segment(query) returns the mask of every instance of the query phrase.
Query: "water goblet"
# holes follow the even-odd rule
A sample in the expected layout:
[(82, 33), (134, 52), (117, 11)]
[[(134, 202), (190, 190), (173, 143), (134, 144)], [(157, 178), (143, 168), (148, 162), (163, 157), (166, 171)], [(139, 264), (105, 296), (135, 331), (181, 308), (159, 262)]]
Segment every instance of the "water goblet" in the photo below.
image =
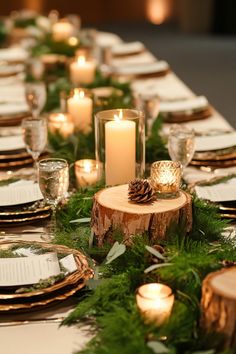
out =
[(44, 106), (46, 102), (46, 88), (44, 83), (42, 82), (34, 82), (30, 83), (26, 83), (25, 86), (25, 95), (28, 106), (31, 113), (34, 118), (38, 118), (38, 117)]
[(55, 158), (47, 158), (49, 159), (44, 159), (39, 162), (38, 171), (39, 169), (39, 186), (45, 200), (45, 203), (51, 205), (52, 209), (52, 213), (51, 222), (49, 226), (49, 231), (47, 237), (43, 239), (47, 241), (53, 239), (55, 234), (56, 226), (56, 210), (58, 203), (65, 199), (68, 190), (69, 184), (69, 169), (67, 161), (63, 159)]
[(46, 146), (47, 142), (47, 137), (48, 133), (47, 128), (47, 123), (46, 119), (43, 118), (37, 119), (30, 117), (22, 120), (22, 133), (27, 152), (31, 155), (34, 161), (35, 169), (35, 173), (37, 177), (37, 162), (40, 155), (42, 153)]
[(178, 125), (176, 124), (171, 127), (169, 136), (168, 141), (168, 148), (169, 154), (172, 160), (175, 161), (179, 161), (181, 164), (183, 169), (189, 164), (193, 157), (195, 150), (195, 140), (194, 131), (184, 126)]

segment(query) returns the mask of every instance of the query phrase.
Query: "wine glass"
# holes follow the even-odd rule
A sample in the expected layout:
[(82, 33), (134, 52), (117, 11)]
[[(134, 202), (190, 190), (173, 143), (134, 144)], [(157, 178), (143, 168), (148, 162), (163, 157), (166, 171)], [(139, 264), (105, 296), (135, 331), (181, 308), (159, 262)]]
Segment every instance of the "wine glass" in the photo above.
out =
[(169, 154), (172, 160), (175, 161), (179, 161), (181, 164), (183, 169), (189, 164), (193, 157), (195, 150), (195, 139), (194, 132), (193, 130), (181, 125), (176, 124), (171, 127), (169, 136), (168, 141), (168, 148)]
[(46, 90), (45, 83), (41, 82), (34, 82), (30, 83), (26, 83), (25, 86), (25, 95), (28, 106), (31, 113), (34, 118), (38, 118), (38, 117), (44, 106), (46, 102)]
[(22, 120), (22, 130), (23, 138), (26, 148), (27, 152), (31, 155), (34, 161), (35, 169), (35, 173), (37, 177), (37, 162), (40, 155), (45, 148), (47, 143), (47, 137), (48, 133), (47, 128), (47, 123), (46, 119), (43, 118), (37, 119), (30, 117)]
[(49, 225), (49, 232), (46, 241), (53, 239), (56, 227), (56, 209), (59, 202), (63, 200), (66, 196), (67, 191), (69, 186), (69, 169), (67, 161), (63, 159), (55, 158), (48, 158), (40, 161), (38, 166), (39, 184), (40, 189), (44, 197), (46, 203), (52, 206), (52, 212), (51, 225)]

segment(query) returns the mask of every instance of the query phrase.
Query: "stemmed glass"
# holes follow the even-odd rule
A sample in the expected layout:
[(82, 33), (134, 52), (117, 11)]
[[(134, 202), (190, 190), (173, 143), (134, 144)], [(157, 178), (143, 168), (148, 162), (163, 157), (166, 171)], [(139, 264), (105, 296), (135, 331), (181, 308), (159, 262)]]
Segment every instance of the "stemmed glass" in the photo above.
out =
[(172, 160), (175, 161), (179, 161), (181, 164), (183, 169), (189, 164), (193, 157), (195, 150), (195, 140), (194, 131), (184, 126), (175, 124), (171, 127), (169, 136), (168, 141), (168, 148), (169, 154)]
[(25, 86), (25, 95), (28, 106), (31, 113), (34, 118), (38, 118), (38, 117), (44, 106), (46, 102), (46, 90), (45, 83), (41, 82), (34, 82), (30, 83), (26, 83)]
[(37, 119), (30, 117), (22, 120), (22, 130), (23, 138), (26, 148), (27, 152), (31, 155), (34, 161), (35, 169), (35, 173), (37, 177), (37, 162), (40, 155), (46, 147), (47, 141), (48, 130), (47, 129), (47, 123), (46, 119), (42, 118)]
[(49, 159), (44, 159), (39, 162), (39, 186), (42, 193), (44, 197), (46, 203), (52, 206), (52, 213), (51, 224), (49, 227), (49, 232), (45, 241), (52, 240), (54, 237), (56, 226), (56, 209), (59, 202), (63, 200), (66, 196), (67, 191), (69, 186), (69, 169), (67, 161), (63, 159), (53, 158), (47, 158)]

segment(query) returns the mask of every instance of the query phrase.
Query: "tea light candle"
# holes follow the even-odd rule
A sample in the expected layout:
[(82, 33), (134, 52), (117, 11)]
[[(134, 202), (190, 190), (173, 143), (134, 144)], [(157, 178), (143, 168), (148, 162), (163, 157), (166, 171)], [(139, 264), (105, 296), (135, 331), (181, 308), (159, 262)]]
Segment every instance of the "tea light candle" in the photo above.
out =
[(160, 197), (169, 198), (177, 196), (180, 188), (182, 173), (181, 165), (179, 162), (171, 161), (157, 161), (152, 164), (151, 169), (151, 183), (153, 187)]
[(48, 122), (49, 131), (53, 134), (55, 133), (59, 133), (61, 135), (65, 138), (66, 138), (74, 132), (74, 124), (72, 120), (72, 118), (69, 114), (61, 113), (54, 113), (50, 114)]
[(86, 159), (82, 160), (76, 161), (75, 166), (75, 172), (77, 184), (78, 186), (83, 187), (90, 186), (95, 184), (99, 181), (100, 177), (100, 164), (98, 161), (89, 159)]
[(135, 164), (136, 158), (135, 156), (136, 152), (135, 135), (135, 122), (128, 120), (123, 119), (122, 110), (120, 110), (120, 116), (114, 115), (114, 120), (110, 121), (105, 124), (105, 177), (107, 185), (112, 185), (129, 183), (133, 179), (135, 178)]
[(93, 82), (95, 77), (95, 70), (96, 68), (95, 61), (91, 60), (85, 58), (85, 56), (79, 56), (76, 61), (72, 62), (70, 65), (70, 77), (73, 84), (78, 85), (85, 84), (89, 84)]
[(157, 283), (146, 284), (141, 286), (137, 289), (136, 296), (136, 300), (139, 310), (143, 317), (146, 322), (154, 323), (159, 326), (169, 319), (174, 302), (174, 296), (172, 292), (171, 288), (163, 284)]
[(68, 22), (58, 22), (52, 25), (52, 35), (54, 40), (57, 41), (64, 41), (68, 40), (69, 37), (73, 36), (74, 32), (74, 28), (72, 24)]
[(79, 130), (84, 132), (85, 133), (89, 132), (91, 128), (92, 115), (93, 103), (92, 99), (90, 97), (86, 97), (85, 91), (81, 89), (74, 89), (74, 93), (72, 97), (69, 98), (67, 102), (68, 112), (72, 115), (76, 130)]

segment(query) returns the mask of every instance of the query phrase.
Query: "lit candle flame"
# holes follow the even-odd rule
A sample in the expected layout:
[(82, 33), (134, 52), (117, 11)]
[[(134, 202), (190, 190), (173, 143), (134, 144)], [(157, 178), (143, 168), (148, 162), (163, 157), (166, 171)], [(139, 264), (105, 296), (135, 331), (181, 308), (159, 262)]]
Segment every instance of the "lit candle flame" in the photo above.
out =
[(80, 98), (84, 98), (85, 94), (83, 90), (75, 89), (74, 90), (74, 97)]
[(84, 170), (86, 173), (90, 173), (92, 168), (91, 163), (89, 161), (85, 161), (84, 164)]
[(65, 122), (67, 120), (64, 114), (60, 113), (57, 117), (57, 120), (63, 122)]
[(79, 56), (77, 59), (77, 63), (81, 65), (85, 64), (86, 61), (85, 56)]
[(120, 122), (123, 118), (123, 113), (122, 109), (120, 109), (119, 114), (120, 115), (114, 114), (114, 120), (118, 122)]

